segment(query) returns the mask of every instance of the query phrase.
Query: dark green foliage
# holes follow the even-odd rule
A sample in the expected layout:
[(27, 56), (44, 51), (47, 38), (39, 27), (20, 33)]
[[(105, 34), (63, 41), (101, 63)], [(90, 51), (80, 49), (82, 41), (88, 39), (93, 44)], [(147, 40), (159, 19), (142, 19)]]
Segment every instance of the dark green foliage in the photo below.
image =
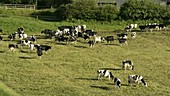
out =
[(110, 21), (114, 20), (117, 16), (118, 12), (117, 8), (114, 6), (109, 5), (101, 6), (97, 6), (95, 1), (85, 0), (80, 0), (82, 1), (77, 1), (71, 4), (63, 5), (65, 6), (60, 6), (56, 12), (56, 16), (61, 20), (65, 19), (70, 20), (75, 19), (79, 19), (87, 21), (89, 20), (106, 21)]
[(129, 19), (132, 20), (153, 20), (157, 19), (156, 20), (166, 19), (170, 18), (168, 16), (169, 13), (168, 10), (169, 12), (168, 8), (167, 8), (163, 5), (158, 4), (160, 3), (155, 3), (155, 1), (143, 0), (128, 0), (121, 6), (119, 15), (120, 19), (129, 20)]

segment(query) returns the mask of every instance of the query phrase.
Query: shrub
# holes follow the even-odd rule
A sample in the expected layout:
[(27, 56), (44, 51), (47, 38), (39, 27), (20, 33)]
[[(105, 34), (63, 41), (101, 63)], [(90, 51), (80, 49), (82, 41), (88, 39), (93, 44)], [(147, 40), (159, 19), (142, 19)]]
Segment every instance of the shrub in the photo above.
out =
[(161, 5), (160, 4), (155, 2), (151, 0), (152, 1), (146, 0), (127, 0), (121, 7), (119, 13), (119, 17), (120, 19), (129, 20), (127, 19), (136, 20), (153, 20), (158, 19), (156, 20), (165, 19), (170, 18), (168, 17), (167, 17), (169, 12), (167, 11), (169, 11), (165, 6)]

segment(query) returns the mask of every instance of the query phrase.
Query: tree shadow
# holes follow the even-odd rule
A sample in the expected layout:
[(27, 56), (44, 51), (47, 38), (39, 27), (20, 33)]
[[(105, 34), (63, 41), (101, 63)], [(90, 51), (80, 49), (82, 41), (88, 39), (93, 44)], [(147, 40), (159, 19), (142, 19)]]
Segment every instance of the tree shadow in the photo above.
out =
[(36, 57), (25, 57), (21, 56), (18, 58), (25, 59), (36, 59)]
[(93, 85), (89, 86), (92, 88), (96, 88), (104, 90), (112, 90), (110, 88), (103, 86), (98, 86)]

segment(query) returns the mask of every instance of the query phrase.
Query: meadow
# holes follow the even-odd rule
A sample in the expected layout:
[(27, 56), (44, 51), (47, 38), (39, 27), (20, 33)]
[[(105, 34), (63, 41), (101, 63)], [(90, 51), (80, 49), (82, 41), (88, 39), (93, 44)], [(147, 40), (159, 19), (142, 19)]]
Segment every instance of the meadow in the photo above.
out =
[[(1, 26), (0, 27), (5, 30), (0, 34), (5, 38), (0, 44), (0, 56), (1, 54), (0, 63), (0, 95), (3, 96), (71, 96), (161, 96), (168, 96), (170, 93), (170, 71), (169, 73), (170, 65), (170, 42), (169, 44), (170, 36), (170, 31), (154, 32), (137, 32), (137, 37), (134, 39), (131, 38), (129, 33), (128, 45), (120, 45), (116, 39), (113, 44), (108, 44), (105, 42), (99, 43), (94, 46), (94, 48), (89, 48), (87, 41), (84, 41), (81, 37), (76, 44), (68, 44), (67, 46), (65, 42), (60, 43), (53, 40), (55, 39), (43, 39), (44, 35), (39, 33), (44, 29), (48, 28), (56, 30), (57, 26), (66, 25), (73, 25), (85, 23), (89, 29), (94, 28), (98, 33), (98, 35), (103, 36), (112, 35), (116, 37), (116, 32), (113, 32), (113, 30), (118, 30), (123, 28), (124, 23), (117, 23), (118, 21), (112, 24), (108, 23), (82, 22), (49, 22), (45, 21), (37, 20), (33, 18), (25, 17), (14, 17), (0, 17)], [(14, 32), (19, 26), (24, 26), (26, 33), (31, 34), (35, 34), (38, 39), (37, 43), (44, 44), (52, 46), (52, 49), (43, 55), (41, 59), (38, 58), (35, 49), (32, 53), (27, 47), (18, 49), (14, 52), (10, 52), (7, 47), (9, 43), (17, 43), (18, 40), (14, 41), (10, 41), (7, 37), (8, 34)], [(120, 90), (114, 86), (114, 82), (105, 78), (101, 80), (97, 80), (97, 70), (102, 68), (109, 69), (113, 74), (113, 75), (121, 79), (122, 83), (122, 86)], [(127, 76), (131, 74), (138, 74), (143, 76), (146, 80), (148, 84), (148, 88), (141, 85), (128, 86)], [(134, 63), (135, 68), (133, 71), (129, 70), (121, 70), (121, 60), (131, 59)]]

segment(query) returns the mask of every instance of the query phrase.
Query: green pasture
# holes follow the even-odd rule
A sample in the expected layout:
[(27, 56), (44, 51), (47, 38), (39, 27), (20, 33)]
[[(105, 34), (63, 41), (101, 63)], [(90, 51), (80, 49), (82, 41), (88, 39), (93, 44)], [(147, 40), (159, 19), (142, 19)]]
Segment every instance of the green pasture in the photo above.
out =
[[(170, 93), (170, 80), (169, 82), (170, 76), (169, 68), (170, 60), (169, 61), (170, 53), (170, 32), (144, 32), (142, 33), (137, 33), (137, 38), (133, 39), (129, 37), (128, 41), (128, 45), (120, 45), (116, 39), (114, 44), (108, 44), (105, 42), (97, 44), (93, 48), (89, 48), (87, 42), (80, 38), (76, 44), (69, 43), (67, 46), (65, 42), (60, 43), (53, 40), (55, 39), (42, 39), (43, 35), (39, 34), (35, 35), (40, 38), (37, 43), (51, 45), (53, 48), (43, 55), (41, 59), (37, 58), (36, 51), (31, 52), (26, 46), (22, 49), (18, 49), (14, 52), (10, 52), (6, 46), (10, 43), (16, 44), (16, 41), (9, 41), (6, 35), (2, 35), (5, 37), (3, 42), (1, 42), (0, 52), (1, 56), (0, 61), (1, 61), (0, 66), (0, 79), (4, 86), (9, 86), (2, 89), (9, 88), (13, 90), (18, 94), (22, 96), (161, 96), (168, 96)], [(113, 81), (104, 78), (101, 80), (97, 80), (97, 75), (96, 71), (101, 68), (105, 68), (110, 70), (113, 74), (115, 76), (121, 79), (122, 83), (121, 89), (119, 90), (114, 86)], [(127, 86), (127, 76), (131, 74), (140, 74), (145, 78), (148, 83), (148, 87), (147, 88), (141, 85), (131, 86)], [(128, 70), (121, 70), (121, 60), (129, 59), (133, 61), (136, 69), (132, 71)], [(104, 34), (99, 32), (102, 36), (111, 35), (116, 36), (115, 32), (105, 32)], [(130, 36), (130, 33), (127, 34)]]
[[(94, 29), (99, 36), (105, 36), (112, 35), (116, 38), (116, 31), (113, 30), (119, 30), (123, 28), (128, 23), (123, 21), (107, 22), (98, 22), (94, 21), (88, 22), (79, 21), (69, 22), (64, 21), (60, 22), (51, 22), (39, 20), (35, 18), (28, 17), (14, 16), (6, 16), (4, 17), (0, 16), (0, 29), (3, 29), (3, 31), (0, 35), (4, 37), (2, 42), (0, 42), (0, 96), (18, 96), (16, 95), (24, 96), (169, 96), (170, 92), (170, 58), (170, 42), (169, 44), (170, 36), (170, 31), (154, 32), (137, 32), (137, 37), (133, 39), (130, 37), (130, 33), (128, 33), (128, 45), (120, 45), (116, 39), (113, 44), (107, 44), (106, 42), (98, 43), (93, 48), (89, 48), (87, 41), (85, 41), (81, 38), (79, 38), (76, 44), (69, 43), (67, 46), (65, 42), (60, 43), (53, 40), (55, 39), (44, 39), (44, 35), (39, 33), (46, 28), (56, 30), (58, 26), (65, 25), (71, 25), (86, 24), (88, 29)], [(49, 53), (44, 53), (41, 59), (38, 58), (36, 54), (36, 50), (30, 52), (27, 46), (21, 49), (20, 47), (14, 52), (8, 51), (8, 44), (15, 44), (20, 40), (11, 41), (7, 38), (8, 34), (15, 32), (18, 27), (24, 26), (25, 31), (28, 35), (35, 34), (38, 39), (37, 44), (44, 44), (52, 46), (52, 49), (47, 52)], [(101, 68), (108, 69), (113, 73), (113, 75), (121, 79), (122, 83), (122, 86), (120, 90), (114, 86), (114, 83), (106, 78), (104, 78), (101, 80), (97, 80), (97, 75), (96, 71)], [(130, 86), (127, 85), (127, 76), (131, 74), (137, 74), (142, 75), (148, 84), (147, 88), (142, 85), (138, 85)], [(121, 70), (121, 60), (131, 59), (134, 63), (135, 68), (133, 71), (129, 70)]]

